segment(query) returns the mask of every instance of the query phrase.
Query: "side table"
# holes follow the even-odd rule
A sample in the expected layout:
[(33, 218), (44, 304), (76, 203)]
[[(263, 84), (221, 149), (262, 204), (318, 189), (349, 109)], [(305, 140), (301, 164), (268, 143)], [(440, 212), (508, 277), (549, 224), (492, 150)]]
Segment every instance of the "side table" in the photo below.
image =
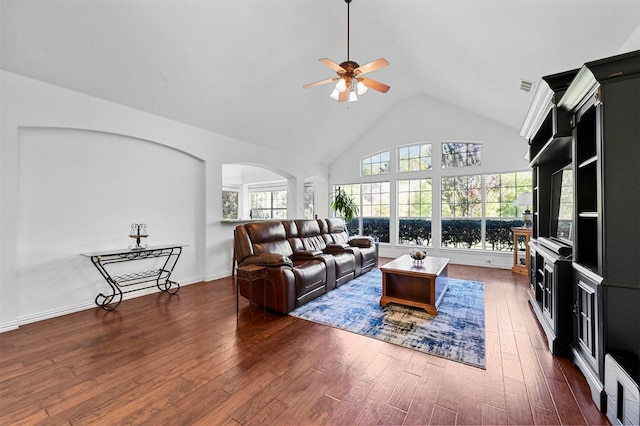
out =
[(237, 321), (239, 321), (239, 283), (241, 280), (249, 283), (250, 320), (252, 321), (253, 315), (254, 291), (254, 283), (259, 280), (263, 280), (263, 291), (264, 289), (263, 300), (264, 316), (266, 319), (266, 291), (267, 281), (271, 282), (271, 283), (274, 288), (274, 298), (275, 296), (275, 285), (268, 277), (268, 272), (266, 267), (258, 265), (237, 266), (236, 283), (236, 311)]
[[(532, 234), (532, 228), (528, 227), (512, 227), (511, 229), (513, 233), (513, 261), (512, 272), (527, 276), (529, 274), (530, 260), (530, 249), (528, 244)], [(518, 257), (519, 238), (524, 238), (525, 250), (525, 262), (524, 266), (519, 260)]]

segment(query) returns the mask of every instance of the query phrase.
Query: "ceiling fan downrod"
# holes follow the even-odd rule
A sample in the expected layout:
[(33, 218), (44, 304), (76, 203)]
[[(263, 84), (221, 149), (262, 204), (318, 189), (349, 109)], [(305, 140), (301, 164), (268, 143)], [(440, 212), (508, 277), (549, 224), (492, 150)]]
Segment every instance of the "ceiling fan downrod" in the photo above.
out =
[(344, 0), (347, 4), (347, 62), (351, 61), (350, 60), (350, 6), (351, 0)]

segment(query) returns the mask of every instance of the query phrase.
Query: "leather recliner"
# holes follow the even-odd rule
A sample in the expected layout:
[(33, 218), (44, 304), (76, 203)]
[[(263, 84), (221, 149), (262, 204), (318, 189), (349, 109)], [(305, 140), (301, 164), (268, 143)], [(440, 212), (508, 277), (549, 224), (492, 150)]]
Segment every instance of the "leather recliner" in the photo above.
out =
[(310, 219), (304, 220), (294, 220), (298, 233), (298, 237), (295, 241), (295, 246), (292, 244), (294, 252), (299, 251), (306, 253), (312, 253), (316, 255), (330, 256), (334, 259), (335, 265), (335, 287), (339, 286), (347, 282), (361, 273), (355, 258), (359, 255), (348, 247), (334, 246), (332, 243), (328, 244), (322, 235), (318, 221)]
[[(266, 286), (266, 307), (277, 312), (287, 313), (296, 308), (344, 283), (377, 265), (377, 247), (371, 238), (363, 237), (349, 238), (341, 219), (329, 219), (325, 220), (299, 220), (263, 221), (251, 222), (237, 226), (234, 231), (234, 258), (239, 267), (252, 264), (264, 266), (267, 271), (270, 283)], [(249, 284), (244, 280), (239, 280), (239, 294), (248, 298), (250, 294)], [(254, 294), (262, 294), (265, 285), (261, 280), (254, 282)], [(255, 297), (254, 302), (263, 303), (260, 297)]]
[[(299, 260), (294, 263), (292, 259), (293, 252), (287, 239), (284, 224), (279, 221), (250, 223), (236, 227), (234, 235), (236, 256), (239, 266), (254, 264), (266, 266), (269, 276), (275, 287), (275, 294), (271, 294), (270, 286), (266, 286), (268, 296), (266, 304), (269, 309), (286, 313), (325, 293), (325, 284), (327, 280), (327, 270), (326, 265), (323, 261), (313, 258)], [(247, 282), (240, 281), (240, 294), (246, 297), (250, 294)], [(255, 287), (254, 291), (262, 292), (262, 288)], [(264, 283), (256, 283), (257, 287)]]
[(344, 248), (352, 248), (356, 258), (357, 267), (359, 270), (356, 274), (356, 276), (369, 271), (377, 266), (378, 258), (378, 246), (371, 237), (365, 237), (361, 236), (353, 237), (349, 237), (346, 227), (342, 219), (336, 218), (330, 218), (326, 219), (318, 219), (321, 231), (329, 246), (340, 246)]

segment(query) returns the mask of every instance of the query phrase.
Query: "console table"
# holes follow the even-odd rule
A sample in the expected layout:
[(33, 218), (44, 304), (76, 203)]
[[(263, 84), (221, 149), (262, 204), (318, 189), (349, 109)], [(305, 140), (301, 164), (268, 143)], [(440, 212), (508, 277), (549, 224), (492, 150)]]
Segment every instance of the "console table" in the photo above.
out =
[[(114, 250), (81, 254), (89, 258), (109, 285), (111, 289), (111, 294), (106, 295), (102, 293), (98, 294), (95, 299), (96, 305), (109, 312), (114, 309), (122, 302), (123, 294), (155, 287), (171, 295), (176, 294), (180, 288), (179, 283), (169, 280), (180, 256), (184, 245), (166, 245), (132, 250), (130, 249)], [(112, 276), (108, 271), (106, 266), (120, 263), (154, 258), (166, 258), (163, 266), (159, 268), (128, 273)], [(142, 284), (155, 282), (151, 285), (141, 286)]]

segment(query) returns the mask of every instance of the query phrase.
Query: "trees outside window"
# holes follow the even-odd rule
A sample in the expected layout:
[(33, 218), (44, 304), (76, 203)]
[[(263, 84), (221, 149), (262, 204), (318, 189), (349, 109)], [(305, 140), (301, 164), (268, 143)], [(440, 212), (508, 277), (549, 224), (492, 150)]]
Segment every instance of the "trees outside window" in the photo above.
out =
[(482, 218), (482, 175), (477, 175), (464, 176), (442, 177), (441, 182), (442, 226), (441, 247), (478, 249), (482, 248), (481, 222)]
[(304, 188), (304, 211), (303, 215), (305, 219), (313, 219), (315, 215), (315, 197), (316, 193), (315, 188), (316, 186), (314, 182), (306, 182)]
[(362, 193), (361, 200), (362, 235), (370, 236), (381, 242), (390, 242), (389, 230), (390, 214), (390, 182), (383, 182), (363, 183), (361, 191)]
[(362, 159), (361, 162), (361, 176), (367, 176), (385, 174), (390, 172), (390, 151), (385, 151)]
[(513, 206), (514, 202), (520, 194), (531, 191), (532, 185), (532, 176), (531, 171), (525, 172), (515, 172), (485, 175), (485, 215), (486, 219), (485, 230), (485, 249), (497, 251), (513, 251), (513, 238), (510, 228), (523, 225), (522, 214), (525, 208)]
[(285, 219), (287, 216), (287, 190), (277, 190), (275, 191), (261, 191), (251, 192), (250, 196), (251, 200), (251, 218), (256, 219)]
[(421, 171), (431, 170), (432, 166), (432, 159), (431, 144), (418, 144), (398, 148), (398, 173)]
[[(431, 144), (422, 143), (397, 147), (397, 171), (389, 170), (389, 151), (372, 155), (362, 159), (362, 176), (384, 173), (391, 174), (389, 182), (366, 182), (336, 185), (342, 187), (358, 205), (361, 215), (348, 224), (351, 235), (359, 234), (373, 237), (384, 243), (394, 240), (397, 245), (416, 245), (463, 249), (501, 251), (511, 251), (513, 243), (511, 227), (522, 226), (523, 207), (514, 207), (513, 202), (520, 194), (532, 191), (532, 176), (530, 171), (431, 177), (433, 173), (431, 161), (432, 155)], [(482, 149), (481, 142), (442, 142), (442, 169), (481, 165)], [(432, 224), (434, 197), (436, 205), (440, 201), (441, 227), (440, 241), (432, 241)], [(395, 235), (390, 236), (390, 220), (397, 220)], [(439, 179), (439, 191), (435, 195), (432, 179)], [(395, 198), (395, 206), (391, 207), (391, 198)], [(451, 174), (452, 169), (442, 174)], [(410, 175), (411, 179), (401, 179)]]
[(432, 191), (432, 183), (430, 178), (420, 179), (402, 180), (398, 181), (397, 197), (398, 201), (398, 218), (399, 222), (398, 243), (403, 244), (421, 245), (430, 246), (431, 242)]
[(238, 207), (239, 191), (228, 191), (222, 190), (222, 208), (223, 212), (222, 215), (222, 219), (238, 219)]
[(478, 143), (456, 142), (443, 142), (441, 146), (442, 148), (442, 168), (454, 168), (472, 166), (476, 166), (481, 164), (481, 149), (482, 145)]

